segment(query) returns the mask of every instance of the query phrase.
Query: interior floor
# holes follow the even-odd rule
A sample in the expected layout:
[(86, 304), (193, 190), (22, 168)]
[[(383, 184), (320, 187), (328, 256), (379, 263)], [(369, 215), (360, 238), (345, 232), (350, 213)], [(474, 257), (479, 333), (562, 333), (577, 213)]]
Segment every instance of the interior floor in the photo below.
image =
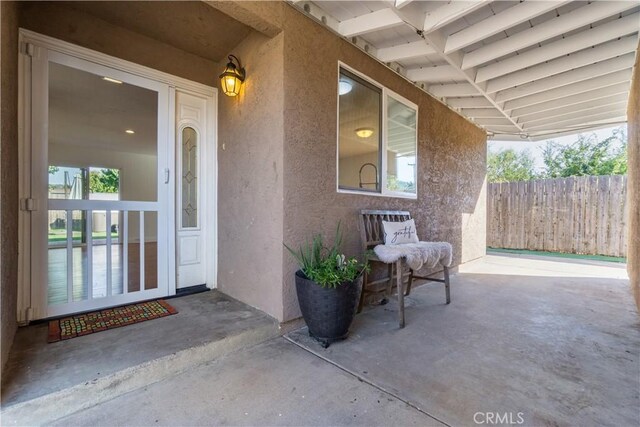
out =
[[(63, 247), (53, 247), (48, 250), (48, 303), (52, 305), (68, 302), (67, 285), (67, 249)], [(88, 299), (88, 282), (87, 278), (88, 270), (88, 251), (86, 246), (75, 246), (72, 251), (72, 275), (73, 279), (72, 290), (72, 301), (82, 301)], [(107, 263), (107, 245), (94, 245), (92, 255), (92, 298), (99, 298), (107, 296), (107, 276), (108, 272)], [(123, 294), (123, 249), (122, 244), (111, 244), (111, 295)], [(128, 248), (128, 293), (140, 291), (140, 243), (129, 243)], [(152, 289), (157, 288), (157, 243), (148, 241), (145, 245), (145, 268), (144, 289)]]

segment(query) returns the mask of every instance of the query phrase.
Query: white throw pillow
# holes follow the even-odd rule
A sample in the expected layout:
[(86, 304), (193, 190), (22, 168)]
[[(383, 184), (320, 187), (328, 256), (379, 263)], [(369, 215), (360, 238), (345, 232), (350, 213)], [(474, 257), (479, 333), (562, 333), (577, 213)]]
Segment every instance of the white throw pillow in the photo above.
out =
[(385, 245), (394, 245), (410, 243), (418, 243), (419, 241), (417, 234), (414, 220), (411, 219), (403, 222), (392, 222), (382, 221), (383, 229), (385, 235), (384, 240)]

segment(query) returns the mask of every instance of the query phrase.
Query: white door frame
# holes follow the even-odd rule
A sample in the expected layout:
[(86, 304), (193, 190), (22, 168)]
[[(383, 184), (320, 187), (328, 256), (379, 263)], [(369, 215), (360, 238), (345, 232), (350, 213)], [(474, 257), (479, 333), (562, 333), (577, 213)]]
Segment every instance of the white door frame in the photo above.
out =
[[(19, 32), (20, 49), (19, 62), (19, 164), (21, 169), (19, 173), (19, 196), (20, 200), (19, 223), (18, 308), (18, 322), (24, 324), (33, 319), (45, 317), (47, 313), (42, 313), (42, 301), (35, 301), (31, 290), (37, 288), (31, 284), (37, 279), (31, 276), (33, 262), (31, 242), (31, 222), (47, 210), (47, 206), (36, 206), (33, 201), (42, 195), (34, 194), (35, 188), (31, 175), (32, 163), (32, 141), (40, 141), (47, 136), (38, 134), (38, 126), (32, 130), (31, 122), (35, 108), (47, 108), (42, 105), (33, 105), (32, 98), (33, 93), (45, 90), (41, 85), (43, 76), (33, 75), (41, 72), (43, 67), (34, 66), (34, 62), (46, 60), (42, 52), (48, 51), (61, 53), (86, 61), (164, 84), (169, 87), (168, 106), (170, 112), (166, 134), (169, 147), (175, 147), (175, 89), (211, 98), (211, 106), (208, 122), (211, 129), (207, 143), (211, 149), (207, 149), (207, 178), (209, 191), (202, 195), (208, 200), (207, 229), (205, 237), (208, 243), (206, 275), (206, 283), (209, 288), (215, 288), (217, 284), (217, 89), (75, 45), (21, 28)], [(175, 259), (175, 209), (169, 208), (168, 213), (169, 235), (174, 237), (168, 239), (167, 254)], [(176, 288), (175, 262), (169, 262), (170, 266), (168, 274), (168, 295), (175, 294)], [(171, 166), (169, 189), (171, 202), (175, 204), (175, 161)], [(170, 157), (174, 159), (172, 150)]]

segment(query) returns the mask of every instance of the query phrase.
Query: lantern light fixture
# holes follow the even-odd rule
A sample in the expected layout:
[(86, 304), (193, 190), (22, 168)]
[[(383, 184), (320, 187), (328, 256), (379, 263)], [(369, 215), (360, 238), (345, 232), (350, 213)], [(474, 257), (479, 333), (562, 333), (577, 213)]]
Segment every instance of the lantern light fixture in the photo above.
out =
[[(245, 79), (245, 69), (242, 67), (238, 58), (233, 55), (228, 55), (229, 60), (223, 73), (219, 77), (221, 81), (221, 88), (224, 94), (228, 96), (236, 96), (239, 94), (241, 86)], [(234, 64), (234, 59), (237, 64)]]

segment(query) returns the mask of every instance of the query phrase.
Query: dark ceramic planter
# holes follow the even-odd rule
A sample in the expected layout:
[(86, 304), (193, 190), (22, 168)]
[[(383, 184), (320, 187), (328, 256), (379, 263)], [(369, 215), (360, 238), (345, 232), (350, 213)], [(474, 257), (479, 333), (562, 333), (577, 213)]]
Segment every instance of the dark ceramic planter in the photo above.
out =
[(303, 317), (308, 327), (310, 336), (318, 341), (326, 348), (333, 342), (345, 339), (348, 335), (350, 327), (355, 315), (362, 287), (362, 275), (354, 281), (344, 283), (335, 288), (323, 288), (306, 277), (300, 269), (296, 274), (296, 287), (298, 300)]

